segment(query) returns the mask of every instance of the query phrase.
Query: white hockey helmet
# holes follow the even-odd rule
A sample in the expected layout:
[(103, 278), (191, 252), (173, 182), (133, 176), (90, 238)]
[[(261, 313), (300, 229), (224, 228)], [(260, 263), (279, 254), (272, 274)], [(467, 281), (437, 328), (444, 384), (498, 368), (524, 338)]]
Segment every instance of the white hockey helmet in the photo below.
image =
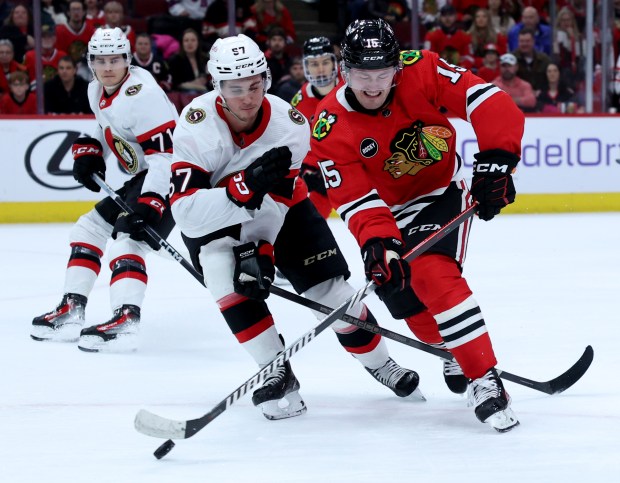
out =
[(264, 90), (267, 91), (271, 85), (271, 74), (264, 54), (253, 40), (242, 34), (238, 34), (240, 35), (217, 39), (210, 51), (210, 59), (207, 65), (208, 70), (213, 80), (213, 85), (215, 90), (221, 93), (221, 82), (227, 80), (234, 80), (253, 76), (259, 74), (263, 74), (264, 84)]
[(130, 65), (132, 56), (130, 43), (126, 35), (118, 26), (114, 28), (100, 28), (95, 31), (88, 44), (87, 59), (90, 68), (95, 74), (93, 63), (95, 56), (100, 55), (121, 55), (125, 58), (127, 67)]

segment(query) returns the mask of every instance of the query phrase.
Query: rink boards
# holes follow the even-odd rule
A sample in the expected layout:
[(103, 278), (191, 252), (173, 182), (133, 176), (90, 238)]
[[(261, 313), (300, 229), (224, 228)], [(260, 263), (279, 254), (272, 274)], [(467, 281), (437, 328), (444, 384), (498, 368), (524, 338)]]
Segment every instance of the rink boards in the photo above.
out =
[[(522, 159), (514, 177), (517, 190), (517, 202), (506, 211), (512, 213), (587, 212), (594, 211), (620, 211), (620, 116), (584, 116), (527, 117), (522, 147)], [(46, 117), (29, 116), (17, 118), (0, 117), (0, 144), (3, 150), (2, 179), (0, 186), (0, 223), (73, 221), (103, 197), (100, 193), (93, 193), (79, 186), (72, 176), (71, 145), (76, 136), (92, 134), (97, 124), (92, 116), (64, 116)], [(465, 164), (465, 173), (470, 173), (473, 156), (478, 150), (474, 131), (470, 124), (459, 119), (450, 119), (457, 132), (457, 148)], [(106, 179), (111, 186), (120, 186), (128, 177), (113, 160), (108, 160)]]

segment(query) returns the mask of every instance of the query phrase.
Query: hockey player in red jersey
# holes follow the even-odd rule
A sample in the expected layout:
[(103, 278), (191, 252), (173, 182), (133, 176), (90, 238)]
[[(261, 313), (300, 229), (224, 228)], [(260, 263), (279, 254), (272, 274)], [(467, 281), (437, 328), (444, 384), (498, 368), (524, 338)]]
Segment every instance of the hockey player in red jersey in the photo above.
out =
[[(141, 307), (147, 284), (146, 255), (160, 247), (145, 234), (144, 227), (149, 224), (165, 238), (175, 226), (168, 206), (169, 174), (172, 151), (172, 136), (178, 116), (176, 110), (150, 73), (140, 67), (130, 66), (131, 52), (129, 41), (119, 28), (96, 30), (88, 45), (88, 64), (96, 78), (89, 84), (88, 99), (100, 127), (92, 137), (81, 137), (75, 140), (72, 151), (74, 159), (73, 173), (76, 180), (92, 191), (101, 191), (91, 176), (97, 174), (104, 179), (106, 167), (104, 157), (110, 152), (131, 178), (117, 192), (135, 212), (128, 216), (109, 196), (97, 203), (94, 209), (79, 218), (70, 235), (71, 253), (66, 271), (63, 299), (56, 309), (33, 319), (31, 335), (34, 340), (73, 341), (79, 338), (78, 347), (88, 352), (132, 350), (136, 348)], [(82, 329), (86, 303), (100, 270), (103, 253), (111, 237), (108, 253), (112, 274), (110, 284), (110, 303), (114, 314), (109, 321)]]
[[(297, 175), (309, 146), (310, 132), (306, 118), (284, 101), (267, 93), (271, 80), (265, 57), (255, 42), (243, 35), (216, 40), (211, 50), (208, 68), (213, 78), (214, 90), (193, 100), (182, 112), (174, 137), (171, 202), (173, 215), (181, 230), (193, 263), (202, 274), (225, 320), (238, 341), (261, 368), (285, 348), (266, 302), (277, 265), (299, 294), (332, 306), (338, 306), (356, 292), (345, 280), (349, 275), (348, 267), (325, 220), (317, 213)], [(332, 326), (342, 346), (361, 363), (373, 377), (402, 398), (416, 392), (419, 379), (415, 372), (401, 367), (390, 358), (385, 343), (379, 336), (339, 321)], [(298, 391), (300, 386), (288, 361), (276, 369), (253, 395), (253, 401), (268, 419), (281, 419), (304, 414), (306, 407)], [(356, 303), (346, 313), (376, 323), (364, 304)], [(284, 399), (289, 403), (285, 406), (278, 403)]]
[[(367, 277), (379, 286), (376, 292), (396, 318), (404, 318), (415, 335), (425, 342), (448, 349), (459, 363), (444, 366), (447, 383), (456, 392), (465, 392), (468, 383), (476, 416), (499, 431), (506, 431), (519, 424), (509, 405), (510, 400), (495, 369), (496, 359), (481, 311), (461, 273), (471, 224), (466, 223), (409, 264), (399, 257), (476, 200), (479, 219), (490, 220), (516, 198), (511, 174), (519, 161), (524, 117), (510, 97), (496, 87), (483, 81), (465, 69), (448, 64), (431, 51), (400, 51), (391, 27), (381, 20), (354, 21), (348, 28), (342, 46), (342, 70), (346, 83), (321, 101), (313, 129), (311, 151), (324, 175), (330, 200), (360, 245)], [(457, 154), (455, 129), (441, 112), (441, 106), (472, 123), (478, 138), (480, 152), (475, 155), (473, 181), (470, 193), (463, 176), (462, 161)]]
[[(327, 37), (314, 37), (305, 41), (303, 47), (303, 64), (306, 82), (291, 101), (292, 105), (306, 117), (312, 126), (315, 111), (320, 101), (339, 84), (342, 79), (339, 74), (337, 60), (330, 41)], [(317, 166), (303, 163), (300, 175), (306, 183), (309, 193), (309, 197), (321, 215), (326, 218), (331, 214), (332, 208), (327, 196), (323, 178)]]

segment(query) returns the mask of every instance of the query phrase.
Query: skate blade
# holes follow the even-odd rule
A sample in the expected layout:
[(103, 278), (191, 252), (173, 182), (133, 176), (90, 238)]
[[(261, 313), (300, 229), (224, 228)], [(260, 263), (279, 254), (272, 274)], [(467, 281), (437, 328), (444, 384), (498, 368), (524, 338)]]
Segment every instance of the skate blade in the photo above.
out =
[(418, 386), (412, 393), (400, 399), (413, 402), (426, 402), (427, 400), (419, 388)]
[(43, 326), (32, 326), (31, 334), (30, 335), (33, 340), (39, 341), (62, 342), (76, 342), (79, 338), (81, 327), (79, 324), (66, 324), (57, 329), (54, 329)]
[(126, 334), (124, 335), (119, 335), (114, 339), (107, 341), (105, 341), (99, 337), (89, 335), (80, 337), (78, 344), (79, 349), (85, 352), (123, 353), (127, 353), (136, 351), (138, 347), (138, 339), (137, 334)]
[(517, 418), (512, 409), (508, 408), (501, 411), (496, 412), (484, 421), (484, 422), (489, 424), (497, 431), (501, 433), (510, 431), (511, 430), (520, 424)]
[(298, 391), (293, 391), (280, 400), (267, 401), (259, 405), (265, 417), (270, 420), (277, 420), (290, 418), (302, 415), (308, 410)]

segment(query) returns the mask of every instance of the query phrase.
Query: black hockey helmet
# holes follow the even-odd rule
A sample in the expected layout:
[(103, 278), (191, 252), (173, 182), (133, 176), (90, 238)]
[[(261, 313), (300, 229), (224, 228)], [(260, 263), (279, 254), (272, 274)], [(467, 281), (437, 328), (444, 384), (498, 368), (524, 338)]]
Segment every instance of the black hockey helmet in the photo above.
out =
[(312, 56), (319, 56), (327, 54), (333, 54), (334, 52), (330, 40), (326, 37), (321, 36), (310, 38), (304, 42), (303, 47), (303, 57)]
[(382, 19), (374, 19), (370, 20), (356, 20), (347, 27), (344, 39), (341, 45), (341, 53), (344, 66), (348, 68), (369, 69), (381, 69), (389, 67), (398, 67), (400, 63), (400, 48), (392, 27)]

